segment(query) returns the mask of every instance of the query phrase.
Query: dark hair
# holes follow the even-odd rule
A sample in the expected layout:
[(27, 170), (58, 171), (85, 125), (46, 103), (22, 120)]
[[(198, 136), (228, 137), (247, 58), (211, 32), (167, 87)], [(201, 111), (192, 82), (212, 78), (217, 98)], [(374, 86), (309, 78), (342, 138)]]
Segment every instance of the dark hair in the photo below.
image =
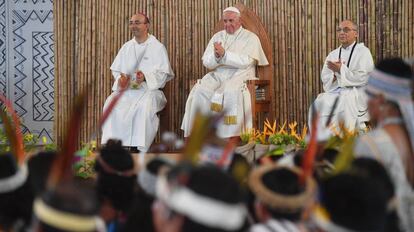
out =
[[(60, 211), (69, 213), (81, 216), (94, 216), (98, 215), (99, 211), (99, 206), (93, 186), (88, 183), (79, 181), (80, 180), (75, 180), (71, 182), (66, 182), (58, 184), (53, 190), (46, 191), (41, 198), (44, 203), (53, 208)], [(41, 226), (42, 231), (46, 232), (65, 231), (63, 230), (47, 224), (39, 219), (40, 228)]]
[(293, 155), (293, 162), (295, 167), (301, 168), (302, 166), (302, 162), (305, 152), (305, 150), (301, 149), (299, 150), (297, 150)]
[(150, 173), (154, 175), (158, 175), (159, 169), (165, 166), (172, 166), (172, 164), (166, 160), (164, 159), (159, 158), (155, 158), (153, 159), (147, 163), (146, 168)]
[[(131, 209), (127, 213), (127, 219), (122, 230), (120, 231), (135, 231), (139, 228), (139, 231), (147, 232), (151, 232), (155, 231), (153, 223), (152, 210), (152, 205), (155, 197), (145, 191), (142, 186), (138, 185), (138, 188), (135, 194), (134, 199), (131, 205)], [(150, 173), (155, 176), (158, 175), (160, 168), (167, 166), (172, 166), (172, 164), (165, 159), (160, 158), (156, 157), (148, 162), (146, 165), (146, 171)], [(137, 175), (141, 175), (141, 171), (140, 173)]]
[(413, 72), (411, 68), (403, 59), (397, 57), (395, 58), (387, 58), (381, 61), (376, 65), (376, 69), (380, 70), (380, 71), (394, 75), (402, 78), (411, 79), (413, 74)]
[[(173, 180), (186, 179), (185, 186), (197, 194), (229, 204), (236, 204), (244, 202), (244, 195), (240, 187), (235, 179), (217, 167), (212, 165), (206, 165), (198, 167), (193, 167), (185, 164), (174, 168), (169, 172), (168, 179)], [(228, 231), (222, 229), (206, 226), (192, 220), (184, 215), (185, 218), (181, 232), (223, 232)], [(234, 231), (244, 231), (246, 228), (247, 222), (242, 227)]]
[(355, 159), (352, 163), (351, 168), (351, 172), (355, 173), (353, 174), (361, 175), (376, 181), (383, 185), (383, 190), (387, 198), (387, 200), (389, 200), (393, 197), (395, 192), (393, 183), (386, 170), (377, 160), (370, 158), (366, 158), (363, 157)]
[[(127, 177), (105, 172), (105, 171), (98, 161), (95, 163), (95, 169), (98, 175), (97, 180), (97, 187), (98, 195), (101, 201), (106, 198), (111, 202), (114, 208), (125, 212), (131, 206), (134, 190), (137, 184), (136, 181), (136, 175)], [(132, 169), (134, 166), (134, 161), (131, 154), (122, 147), (122, 143), (120, 141), (112, 140), (108, 140), (107, 144), (101, 149), (100, 154), (101, 157), (109, 166), (118, 171), (126, 171)]]
[[(388, 203), (393, 199), (395, 192), (394, 186), (391, 179), (388, 174), (386, 170), (377, 160), (369, 158), (361, 157), (363, 158), (358, 158), (353, 161), (351, 167), (351, 172), (355, 174), (364, 176), (378, 182), (382, 187), (382, 191), (385, 195)], [(400, 231), (399, 226), (399, 220), (398, 215), (395, 208), (392, 210), (388, 209), (387, 215), (387, 219), (385, 223), (385, 231), (396, 232)]]
[(39, 152), (39, 153), (31, 157), (28, 162), (29, 176), (29, 181), (34, 191), (35, 195), (38, 195), (42, 193), (46, 188), (46, 184), (47, 178), (49, 174), (50, 169), (57, 154), (56, 152)]
[[(263, 183), (267, 188), (273, 192), (281, 195), (290, 196), (299, 194), (304, 192), (305, 188), (299, 184), (299, 178), (297, 174), (286, 168), (279, 169), (273, 170), (263, 175), (262, 178)], [(276, 208), (266, 207), (271, 214), (273, 218), (278, 219), (286, 219), (292, 221), (299, 221), (301, 217), (301, 211), (295, 212), (285, 212)]]
[[(230, 164), (228, 165), (227, 172), (231, 174), (232, 173), (234, 173), (239, 166), (240, 165), (242, 165), (249, 168), (250, 170), (251, 166), (247, 160), (244, 156), (238, 153), (233, 153), (233, 155)], [(248, 173), (247, 174), (248, 176)], [(246, 177), (247, 179), (247, 176)]]
[(320, 187), (321, 199), (321, 203), (328, 211), (333, 222), (338, 225), (352, 230), (361, 231), (383, 231), (386, 217), (386, 196), (383, 191), (383, 187), (375, 181), (367, 177), (348, 173), (342, 173), (323, 181)]
[(151, 232), (155, 231), (153, 222), (152, 211), (152, 206), (154, 199), (153, 197), (149, 195), (142, 191), (137, 191), (133, 200), (131, 204), (131, 209), (127, 213), (127, 218), (125, 222), (121, 231), (134, 231), (147, 232)]
[[(4, 193), (0, 193), (0, 227), (3, 227), (6, 231), (12, 228), (18, 221), (22, 221), (23, 223), (22, 227), (27, 227), (30, 225), (32, 214), (32, 206), (34, 195), (28, 180), (26, 180), (23, 185), (14, 190)], [(18, 167), (14, 156), (10, 152), (5, 154), (0, 154), (0, 179), (9, 177), (13, 175), (18, 171)]]

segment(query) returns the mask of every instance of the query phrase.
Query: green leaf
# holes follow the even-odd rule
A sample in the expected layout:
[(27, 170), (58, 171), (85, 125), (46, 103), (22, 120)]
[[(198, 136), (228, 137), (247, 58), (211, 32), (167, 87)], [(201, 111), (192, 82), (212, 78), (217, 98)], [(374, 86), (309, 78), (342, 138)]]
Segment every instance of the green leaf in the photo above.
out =
[(269, 152), (269, 155), (274, 156), (279, 156), (283, 155), (285, 150), (285, 146), (281, 145), (283, 146), (278, 146), (278, 147), (274, 149)]

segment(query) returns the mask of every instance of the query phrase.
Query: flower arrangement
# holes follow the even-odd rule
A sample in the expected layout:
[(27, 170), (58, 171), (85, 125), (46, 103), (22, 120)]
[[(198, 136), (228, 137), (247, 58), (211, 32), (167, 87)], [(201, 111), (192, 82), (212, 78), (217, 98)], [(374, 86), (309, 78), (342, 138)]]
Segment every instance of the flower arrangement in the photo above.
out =
[(272, 124), (268, 119), (266, 119), (263, 126), (263, 130), (253, 129), (243, 131), (240, 136), (242, 144), (248, 144), (255, 143), (255, 152), (256, 153), (255, 158), (257, 158), (264, 154), (271, 155), (282, 155), (286, 152), (291, 151), (302, 148), (306, 146), (305, 138), (308, 130), (306, 126), (303, 127), (300, 133), (298, 131), (298, 122), (289, 123), (285, 122), (279, 126), (275, 120)]
[[(294, 151), (298, 149), (304, 148), (306, 145), (305, 139), (307, 132), (307, 128), (305, 125), (302, 129), (300, 135), (297, 130), (298, 125), (297, 122), (289, 123), (285, 122), (280, 126), (278, 131), (275, 130), (276, 126), (276, 122), (274, 122), (272, 126), (272, 132), (273, 133), (269, 134), (268, 141), (271, 146), (269, 150), (269, 155), (282, 155), (286, 152)], [(265, 126), (269, 127), (270, 125), (268, 121), (265, 121)], [(289, 125), (287, 130), (286, 125)]]

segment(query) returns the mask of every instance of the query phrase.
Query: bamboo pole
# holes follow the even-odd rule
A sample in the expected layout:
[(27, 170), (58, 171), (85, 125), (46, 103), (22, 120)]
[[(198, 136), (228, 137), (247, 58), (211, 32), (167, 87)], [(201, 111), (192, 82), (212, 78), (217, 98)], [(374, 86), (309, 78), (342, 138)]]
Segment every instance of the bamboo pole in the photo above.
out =
[[(190, 82), (203, 76), (208, 71), (202, 66), (201, 57), (208, 42), (213, 34), (213, 30), (225, 7), (237, 4), (237, 0), (192, 1), (182, 0), (137, 1), (133, 0), (87, 0), (71, 1), (55, 0), (54, 5), (55, 66), (55, 140), (59, 143), (65, 130), (74, 96), (86, 87), (88, 83), (96, 83), (96, 89), (90, 92), (81, 142), (90, 137), (91, 131), (95, 131), (104, 101), (110, 93), (113, 80), (109, 67), (122, 44), (132, 37), (128, 29), (128, 19), (134, 12), (143, 11), (151, 17), (151, 32), (166, 46), (176, 78), (163, 89), (170, 105), (174, 105), (166, 112), (169, 129), (182, 135), (179, 128), (184, 112), (185, 103), (190, 89)], [(319, 75), (325, 58), (329, 52), (338, 46), (335, 28), (342, 19), (348, 18), (355, 21), (360, 27), (360, 41), (365, 43), (370, 49), (376, 61), (390, 55), (397, 56), (414, 56), (414, 19), (413, 0), (383, 0), (373, 1), (365, 0), (347, 1), (343, 0), (311, 1), (301, 0), (297, 1), (285, 0), (276, 1), (268, 0), (250, 0), (243, 3), (257, 14), (266, 28), (273, 47), (274, 57), (273, 61), (275, 76), (273, 89), (275, 117), (279, 122), (286, 120), (295, 120), (305, 124), (311, 98), (323, 91)]]

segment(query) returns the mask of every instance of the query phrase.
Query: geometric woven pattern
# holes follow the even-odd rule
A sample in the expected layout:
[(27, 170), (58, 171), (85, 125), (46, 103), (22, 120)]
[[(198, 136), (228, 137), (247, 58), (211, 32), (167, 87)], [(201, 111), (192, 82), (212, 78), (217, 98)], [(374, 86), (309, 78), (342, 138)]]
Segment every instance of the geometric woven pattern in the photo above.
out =
[(7, 95), (6, 91), (7, 81), (7, 74), (6, 69), (7, 71), (6, 62), (6, 41), (7, 43), (6, 34), (6, 0), (0, 0), (0, 59), (0, 93), (4, 95)]
[[(0, 31), (0, 41), (4, 38), (6, 42), (4, 53), (7, 60), (5, 69), (1, 69), (0, 74), (5, 71), (8, 74), (0, 75), (0, 89), (5, 86), (8, 98), (14, 103), (14, 107), (23, 122), (22, 132), (29, 132), (38, 135), (39, 137), (46, 136), (49, 141), (53, 141), (54, 99), (54, 61), (53, 10), (53, 2), (49, 0), (0, 0), (0, 24), (2, 24), (2, 2), (5, 7), (5, 37)], [(0, 53), (3, 52), (0, 42)]]
[(34, 32), (32, 37), (33, 41), (33, 59), (33, 93), (33, 121), (52, 121), (54, 112), (54, 70), (53, 65), (54, 61), (53, 44), (53, 32)]
[(24, 117), (27, 112), (27, 109), (25, 109), (24, 104), (25, 103), (24, 98), (28, 89), (25, 89), (24, 82), (27, 77), (28, 72), (25, 72), (25, 65), (27, 65), (24, 46), (27, 38), (23, 35), (23, 31), (21, 28), (25, 25), (31, 14), (29, 13), (32, 11), (17, 11), (13, 10), (12, 13), (13, 43), (14, 63), (13, 88), (14, 86), (13, 93), (14, 107), (20, 117)]
[[(47, 1), (44, 0), (16, 0), (13, 2), (18, 3), (29, 3), (36, 4), (41, 2), (44, 3)], [(50, 0), (48, 2), (53, 3), (53, 2), (54, 1)]]

